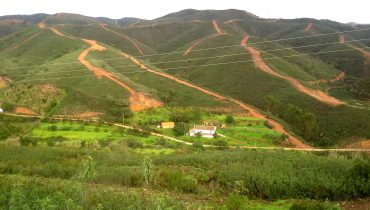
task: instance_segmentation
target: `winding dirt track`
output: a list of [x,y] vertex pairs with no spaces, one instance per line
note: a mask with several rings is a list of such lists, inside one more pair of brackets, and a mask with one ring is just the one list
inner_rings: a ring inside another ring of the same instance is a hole
[[335,78],[331,79],[322,79],[314,81],[310,81],[309,84],[317,85],[321,83],[332,83],[338,81],[342,81],[345,77],[346,73],[345,75],[345,72],[340,72]]
[[313,25],[313,23],[309,23],[305,29],[304,28],[304,32],[308,32],[312,29]]
[[283,134],[287,135],[286,143],[292,144],[295,148],[309,149],[314,147],[305,144],[300,140],[288,133],[282,125],[276,121],[269,118],[265,115],[261,114],[260,112],[253,108],[238,100],[232,98],[228,98],[221,95],[212,91],[208,90],[196,85],[190,83],[168,74],[154,70],[146,66],[137,59],[132,56],[121,52],[117,52],[127,58],[144,70],[174,81],[181,84],[186,86],[197,90],[206,94],[214,97],[220,100],[228,101],[236,104],[244,110],[249,112],[251,116],[264,120],[266,120],[269,124],[273,126],[273,130]]
[[[105,77],[111,80],[125,89],[130,93],[130,109],[133,111],[140,111],[145,110],[150,108],[163,106],[163,103],[146,97],[143,93],[138,92],[132,88],[122,82],[116,77],[111,73],[103,69],[96,67],[89,63],[86,59],[87,55],[92,51],[106,51],[106,48],[97,44],[95,40],[81,39],[86,43],[90,45],[90,47],[84,50],[78,57],[79,61],[91,71],[93,72],[98,79]],[[42,29],[48,28],[57,35],[73,39],[78,39],[74,37],[67,36],[61,32],[54,28],[45,26],[44,22],[39,23],[39,27]]]
[[257,67],[263,71],[276,77],[280,78],[289,82],[293,87],[300,92],[312,97],[313,98],[323,103],[325,103],[332,106],[337,106],[345,104],[345,103],[319,90],[315,90],[305,87],[301,82],[296,79],[282,75],[276,72],[265,63],[261,55],[260,51],[257,50],[247,45],[248,40],[250,36],[245,36],[241,42],[241,45],[246,48],[251,55],[252,58],[256,66]]
[[340,35],[339,38],[340,43],[344,44],[352,48],[357,50],[362,53],[365,58],[369,61],[370,61],[370,52],[367,51],[361,48],[348,43],[345,43],[345,37],[344,35]]
[[137,50],[140,54],[140,55],[144,55],[144,53],[142,49],[140,47],[137,42],[130,37],[126,35],[122,34],[110,29],[104,24],[100,24],[101,27],[105,30],[112,33],[116,34],[116,35],[121,37],[132,43],[132,44]]
[[216,32],[216,34],[210,35],[197,40],[194,44],[189,47],[186,51],[184,51],[182,55],[185,56],[189,54],[193,49],[203,42],[209,39],[211,39],[217,37],[221,35],[226,35],[222,31],[218,25],[217,21],[213,20],[212,23],[213,26]]

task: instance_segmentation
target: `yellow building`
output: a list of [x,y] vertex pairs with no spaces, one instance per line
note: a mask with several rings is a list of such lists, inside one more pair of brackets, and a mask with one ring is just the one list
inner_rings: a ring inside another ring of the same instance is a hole
[[166,129],[170,129],[175,127],[175,123],[173,122],[161,122],[160,126],[162,127],[160,128]]

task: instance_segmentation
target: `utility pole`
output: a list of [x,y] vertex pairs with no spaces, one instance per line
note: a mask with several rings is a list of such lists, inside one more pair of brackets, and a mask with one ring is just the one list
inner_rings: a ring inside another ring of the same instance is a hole
[[125,116],[126,115],[122,114],[122,122],[124,125],[125,121]]
[[116,19],[116,25],[118,25],[118,19]]

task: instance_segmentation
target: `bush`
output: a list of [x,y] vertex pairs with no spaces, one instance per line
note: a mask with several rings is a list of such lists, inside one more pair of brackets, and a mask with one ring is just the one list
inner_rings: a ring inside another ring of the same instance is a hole
[[4,102],[2,105],[3,110],[9,112],[11,112],[14,108],[15,107],[14,104],[13,104],[9,102]]
[[229,124],[234,124],[235,122],[235,120],[233,116],[231,115],[227,115],[226,119],[225,120],[226,123]]
[[187,124],[182,122],[178,123],[177,122],[173,130],[174,134],[174,135],[179,136],[187,135],[185,134],[187,133],[189,129]]
[[143,148],[143,143],[134,139],[128,139],[126,142],[126,144],[128,147],[136,149],[137,148]]
[[48,126],[47,130],[50,131],[57,131],[58,127],[55,125],[50,125],[52,126]]
[[245,209],[245,199],[242,195],[236,194],[232,194],[228,196],[226,200],[226,208],[229,210],[241,210]]
[[228,147],[228,143],[226,141],[222,140],[218,140],[213,143],[213,144],[218,147],[224,147],[222,148],[227,147]]
[[203,146],[202,142],[198,141],[195,141],[192,145],[193,147],[199,149],[204,150],[204,146]]
[[98,143],[100,146],[101,147],[106,147],[110,145],[113,140],[109,139],[100,139],[99,138]]
[[332,205],[328,203],[313,201],[307,201],[303,200],[295,203],[290,207],[290,210],[339,210],[342,209],[338,206],[334,205]]
[[158,177],[159,181],[157,181],[157,184],[161,187],[171,190],[179,191],[185,193],[195,193],[197,190],[197,181],[193,176],[189,175],[185,175],[177,171],[173,171],[168,169],[169,170],[163,171],[162,171]]

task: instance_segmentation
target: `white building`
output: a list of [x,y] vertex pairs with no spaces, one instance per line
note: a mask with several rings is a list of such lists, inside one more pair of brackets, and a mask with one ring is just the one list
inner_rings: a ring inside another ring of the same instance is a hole
[[201,137],[210,138],[214,138],[214,136],[216,132],[217,127],[215,126],[197,125],[195,125],[191,130],[190,128],[189,135],[191,136],[195,136],[200,135]]
[[0,109],[0,113],[3,113],[4,111],[1,107]]

